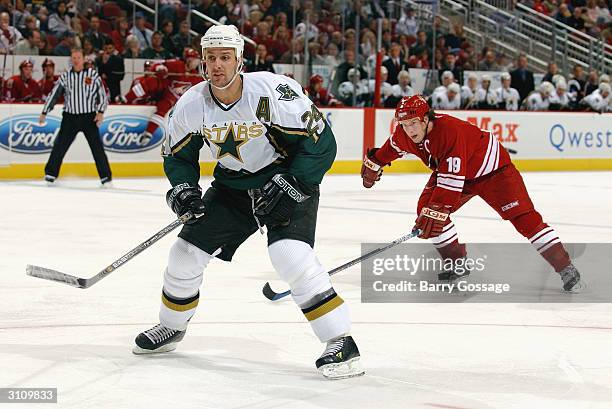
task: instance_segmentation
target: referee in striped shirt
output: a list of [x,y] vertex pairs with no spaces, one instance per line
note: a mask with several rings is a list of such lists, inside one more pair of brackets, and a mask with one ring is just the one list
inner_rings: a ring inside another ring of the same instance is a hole
[[64,94],[65,104],[60,129],[55,141],[48,161],[45,167],[45,179],[49,185],[53,184],[58,176],[61,165],[66,153],[79,131],[83,131],[92,152],[100,179],[102,187],[108,186],[112,178],[110,166],[101,141],[98,126],[103,122],[103,114],[107,107],[108,101],[101,79],[95,69],[91,68],[84,69],[84,56],[81,49],[73,48],[71,52],[72,68],[61,75],[45,102],[39,121],[41,125],[45,123],[45,117],[52,109],[62,94]]

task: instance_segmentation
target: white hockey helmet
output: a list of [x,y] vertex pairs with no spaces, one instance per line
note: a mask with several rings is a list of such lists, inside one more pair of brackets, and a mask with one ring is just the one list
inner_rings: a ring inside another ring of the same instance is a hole
[[610,78],[608,74],[602,74],[599,78],[599,83],[610,83]]
[[491,80],[491,76],[487,74],[485,74],[481,76],[481,82],[488,81],[490,84]]
[[470,72],[469,74],[468,72],[467,79],[470,80],[477,80],[478,78],[478,77],[474,72]]
[[506,72],[504,72],[501,74],[501,78],[502,82],[504,80],[511,80],[511,76],[510,73]]
[[388,69],[384,66],[380,66],[380,69],[381,75],[388,75]]
[[557,85],[559,81],[565,81],[565,79],[563,75],[559,74],[555,74],[552,78],[552,82],[555,86]]
[[611,87],[610,84],[606,83],[600,83],[598,88],[600,93],[601,94],[608,93],[608,95],[609,95],[611,91]]
[[554,88],[553,84],[547,81],[543,81],[539,86],[539,88],[538,89],[541,94],[546,95],[551,95],[554,91],[555,88]]
[[242,60],[244,47],[244,41],[236,27],[232,25],[214,25],[209,28],[201,39],[202,55],[205,56],[206,49],[211,48],[233,48],[236,52],[236,57],[238,60]]
[[358,81],[359,79],[360,81],[360,71],[356,68],[350,68],[347,73],[347,76],[350,81],[351,81],[354,79]]
[[453,83],[448,85],[447,89],[449,92],[453,92],[456,94],[460,93],[460,85],[454,82]]
[[558,80],[557,81],[555,84],[556,89],[559,90],[567,90],[567,84],[564,78],[562,78]]
[[454,74],[450,71],[446,70],[448,71],[444,71],[441,77],[443,79],[454,79]]
[[206,50],[210,48],[233,48],[236,53],[237,65],[236,70],[230,81],[224,87],[217,87],[211,84],[211,86],[221,90],[228,88],[237,77],[242,70],[244,62],[243,59],[244,41],[236,27],[232,25],[214,25],[209,28],[201,39],[202,56],[203,60],[201,67],[204,78],[209,80],[204,69],[203,63],[206,58]]

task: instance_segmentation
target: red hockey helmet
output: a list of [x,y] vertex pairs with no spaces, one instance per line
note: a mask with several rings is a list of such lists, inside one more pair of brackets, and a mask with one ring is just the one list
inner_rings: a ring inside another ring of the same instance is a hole
[[186,60],[189,58],[193,58],[200,59],[200,54],[195,50],[191,48],[186,48],[183,53],[183,57],[185,61]]
[[163,79],[167,77],[169,72],[168,67],[167,67],[162,63],[157,63],[152,66],[152,70],[157,77],[161,79]]
[[46,57],[42,64],[42,67],[43,69],[47,67],[48,66],[53,66],[54,68],[55,64],[54,61]]
[[144,63],[143,67],[145,72],[152,72],[152,68],[154,64],[154,61],[150,60],[146,60]]
[[32,61],[28,59],[23,61],[19,64],[19,69],[21,70],[26,67],[28,67],[33,68],[34,66]]
[[314,87],[317,84],[323,84],[324,80],[322,76],[318,74],[317,74],[310,76],[309,83],[310,87]]
[[395,111],[395,118],[398,122],[408,120],[414,118],[419,118],[422,122],[427,117],[430,111],[430,108],[425,98],[421,94],[408,97],[403,97],[398,104]]

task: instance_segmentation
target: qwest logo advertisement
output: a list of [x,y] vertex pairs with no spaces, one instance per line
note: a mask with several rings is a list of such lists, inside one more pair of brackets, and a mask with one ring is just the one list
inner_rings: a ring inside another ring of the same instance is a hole
[[[0,122],[0,148],[26,154],[48,154],[51,150],[60,128],[61,119],[53,116],[47,116],[45,125],[38,125],[38,114],[22,114],[7,118]],[[161,144],[164,137],[163,127],[159,127],[154,133],[150,141],[144,145],[140,143],[139,136],[145,131],[149,118],[142,115],[113,115],[105,118],[99,129],[102,142],[107,151],[118,153],[135,153],[150,150]]]

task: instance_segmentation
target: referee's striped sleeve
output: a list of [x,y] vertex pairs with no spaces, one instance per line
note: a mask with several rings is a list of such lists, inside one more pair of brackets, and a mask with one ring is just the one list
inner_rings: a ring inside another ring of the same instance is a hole
[[60,97],[64,92],[65,87],[66,73],[63,73],[60,77],[56,82],[50,94],[48,95],[44,105],[42,113],[46,115],[51,111]]
[[108,103],[107,95],[104,88],[101,77],[96,73],[95,76],[95,83],[97,87],[97,93],[98,99],[97,112],[102,113],[106,110]]

